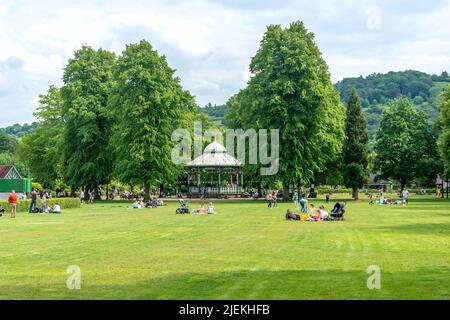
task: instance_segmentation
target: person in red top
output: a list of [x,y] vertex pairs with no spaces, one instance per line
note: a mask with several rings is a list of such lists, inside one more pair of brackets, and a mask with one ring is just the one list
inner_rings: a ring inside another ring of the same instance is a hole
[[11,218],[15,218],[16,214],[16,210],[17,202],[18,198],[16,192],[15,194],[15,190],[12,190],[12,191],[9,196],[9,202],[11,210]]

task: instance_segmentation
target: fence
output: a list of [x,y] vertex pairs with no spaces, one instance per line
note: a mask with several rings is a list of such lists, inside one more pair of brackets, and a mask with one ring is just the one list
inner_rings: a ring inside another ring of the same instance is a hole
[[31,188],[32,184],[31,179],[0,179],[0,193],[8,193],[12,191],[10,190],[14,190],[19,193],[24,193],[31,192],[32,186]]

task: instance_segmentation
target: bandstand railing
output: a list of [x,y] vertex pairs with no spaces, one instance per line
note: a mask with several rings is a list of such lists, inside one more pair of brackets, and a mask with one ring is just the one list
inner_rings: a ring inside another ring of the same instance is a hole
[[242,186],[235,185],[237,186],[219,187],[205,187],[191,186],[190,185],[189,190],[191,194],[202,194],[205,192],[205,188],[208,194],[238,194],[242,192]]

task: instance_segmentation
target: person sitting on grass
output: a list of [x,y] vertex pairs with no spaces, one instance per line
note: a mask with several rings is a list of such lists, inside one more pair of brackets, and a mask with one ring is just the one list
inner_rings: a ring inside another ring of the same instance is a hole
[[198,211],[199,214],[207,214],[207,210],[203,201],[202,202]]
[[329,219],[329,215],[327,211],[325,210],[324,206],[320,206],[319,210],[320,212],[320,216],[321,220],[327,220]]
[[310,206],[308,214],[308,220],[311,221],[315,220],[317,215],[316,212],[314,204],[311,203]]
[[207,213],[210,214],[214,214],[215,212],[214,207],[212,202],[209,202],[208,208],[207,209]]
[[59,204],[57,202],[54,207],[51,210],[50,208],[50,213],[57,214],[61,214],[61,208]]
[[317,221],[321,221],[322,219],[321,217],[321,213],[320,209],[317,209],[316,211],[316,215],[314,220]]

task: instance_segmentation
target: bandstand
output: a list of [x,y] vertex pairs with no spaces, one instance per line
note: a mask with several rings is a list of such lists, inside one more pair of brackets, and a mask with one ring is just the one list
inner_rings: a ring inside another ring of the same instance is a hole
[[213,142],[206,147],[202,155],[198,157],[186,164],[188,171],[188,187],[190,195],[194,197],[198,197],[206,195],[209,197],[240,197],[243,192],[243,167],[242,163],[227,153],[226,148],[221,144],[217,142]]

